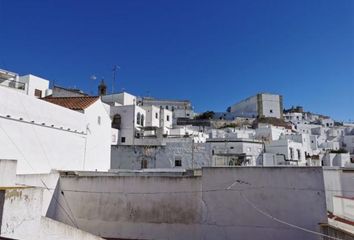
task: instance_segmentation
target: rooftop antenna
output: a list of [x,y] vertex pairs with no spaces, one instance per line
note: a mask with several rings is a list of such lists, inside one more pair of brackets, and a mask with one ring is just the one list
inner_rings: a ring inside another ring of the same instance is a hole
[[111,92],[112,90],[112,95],[114,92],[114,86],[116,78],[117,70],[121,68],[120,67],[119,65],[114,65],[112,70],[113,72],[112,87]]

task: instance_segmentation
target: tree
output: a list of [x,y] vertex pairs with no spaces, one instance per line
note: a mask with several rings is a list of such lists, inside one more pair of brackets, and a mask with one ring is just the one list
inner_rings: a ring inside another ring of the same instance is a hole
[[215,113],[212,111],[207,111],[203,113],[196,116],[195,119],[200,120],[205,120],[212,119],[214,117]]

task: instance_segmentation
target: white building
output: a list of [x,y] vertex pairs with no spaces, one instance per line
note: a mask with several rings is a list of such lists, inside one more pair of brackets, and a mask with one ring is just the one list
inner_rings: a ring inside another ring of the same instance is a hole
[[293,141],[293,140],[288,139],[285,138],[277,140],[265,144],[265,152],[274,154],[277,158],[282,158],[284,166],[285,165],[297,165],[302,166],[306,165],[305,152],[302,143]]
[[7,87],[30,96],[34,96],[38,98],[41,98],[51,94],[51,90],[49,88],[49,81],[45,79],[29,74],[24,76],[20,76],[16,73],[15,73],[0,69],[0,86]]
[[335,167],[353,167],[354,165],[354,164],[351,163],[349,153],[341,153],[329,152],[325,154],[323,158],[323,164],[324,166]]
[[138,106],[134,105],[126,105],[122,106],[110,106],[110,113],[112,120],[112,127],[119,130],[118,144],[127,145],[134,145],[135,138],[140,137],[139,133],[142,127],[145,126],[146,113],[144,109]]
[[[67,101],[59,101],[55,98],[43,100],[35,97],[31,95],[27,95],[16,89],[0,86],[0,96],[1,100],[0,105],[0,142],[1,148],[0,155],[0,159],[14,159],[18,160],[18,167],[17,169],[19,173],[45,173],[49,172],[53,169],[70,170],[108,170],[110,167],[110,148],[112,135],[110,119],[104,104],[97,98],[90,97],[75,101],[71,98],[67,98]],[[57,105],[46,101],[57,101]]]
[[26,88],[25,89],[27,95],[34,96],[38,98],[40,98],[50,95],[51,91],[49,89],[49,81],[39,77],[29,74],[30,75],[21,76],[19,77],[19,81],[25,84]]
[[135,105],[137,104],[137,100],[136,96],[133,95],[125,92],[121,92],[123,93],[119,93],[106,95],[101,96],[101,101],[113,106],[119,106],[124,105],[122,106],[129,105]]
[[261,141],[246,139],[208,139],[207,142],[211,145],[212,157],[212,166],[251,166],[262,165],[262,158],[261,154],[263,153],[263,144]]
[[283,101],[282,96],[273,94],[261,93],[246,99],[229,107],[230,112],[236,114],[240,117],[245,117],[254,118],[258,116],[261,117],[266,117],[283,118]]
[[258,128],[255,131],[255,138],[261,140],[268,141],[272,141],[277,140],[281,137],[280,136],[287,134],[289,130],[284,128],[284,127],[270,125],[266,124],[267,125],[259,124]]
[[144,97],[140,99],[139,100],[139,105],[146,106],[155,106],[166,109],[172,111],[173,115],[173,123],[176,124],[177,117],[178,118],[187,118],[192,119],[195,115],[191,102],[188,100],[182,100],[162,99],[157,99],[149,97]]

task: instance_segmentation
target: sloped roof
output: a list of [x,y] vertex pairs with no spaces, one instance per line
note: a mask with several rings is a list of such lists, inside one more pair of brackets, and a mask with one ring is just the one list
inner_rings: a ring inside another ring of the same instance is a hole
[[43,100],[60,106],[74,110],[83,110],[90,106],[91,105],[99,99],[100,98],[96,96],[92,96],[72,97],[53,97],[49,96],[41,99]]

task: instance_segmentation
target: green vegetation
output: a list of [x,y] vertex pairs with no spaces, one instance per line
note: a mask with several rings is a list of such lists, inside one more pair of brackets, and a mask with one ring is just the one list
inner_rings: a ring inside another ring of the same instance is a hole
[[195,119],[198,120],[208,120],[213,118],[215,114],[213,111],[207,111],[203,113],[196,116]]

